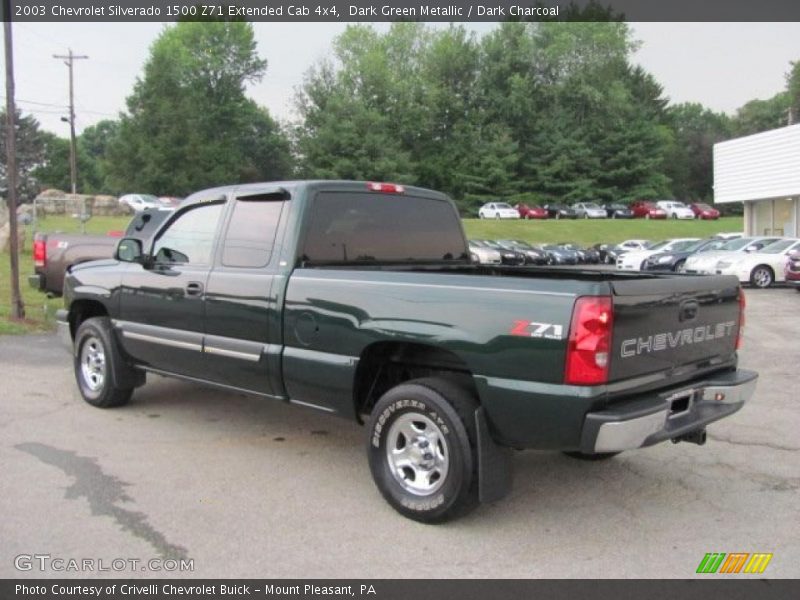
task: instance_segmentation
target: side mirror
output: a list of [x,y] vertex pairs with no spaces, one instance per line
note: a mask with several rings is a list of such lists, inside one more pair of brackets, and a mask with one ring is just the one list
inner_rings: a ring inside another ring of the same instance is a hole
[[139,263],[147,267],[149,257],[144,253],[142,241],[136,238],[124,238],[119,241],[115,254],[115,258],[122,262]]

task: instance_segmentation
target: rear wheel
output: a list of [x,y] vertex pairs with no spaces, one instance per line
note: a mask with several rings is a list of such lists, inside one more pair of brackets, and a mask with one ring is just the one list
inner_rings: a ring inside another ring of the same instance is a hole
[[478,504],[477,458],[477,436],[474,423],[474,413],[478,405],[471,393],[455,384],[441,378],[425,378],[410,381],[392,388],[381,397],[372,412],[368,427],[369,432],[368,459],[374,482],[385,499],[396,511],[411,519],[428,523],[440,522],[464,514]]
[[117,387],[113,372],[119,372],[130,367],[123,363],[115,341],[112,336],[109,319],[105,317],[89,318],[81,324],[75,336],[74,369],[76,378],[81,395],[87,403],[100,408],[110,408],[127,404],[134,389]]
[[585,453],[578,451],[571,451],[567,452],[564,452],[565,455],[575,459],[586,461],[600,461],[609,459],[617,456],[621,452],[595,453]]
[[759,265],[752,270],[750,278],[751,284],[755,287],[764,289],[770,287],[774,281],[774,274],[771,268],[765,265]]

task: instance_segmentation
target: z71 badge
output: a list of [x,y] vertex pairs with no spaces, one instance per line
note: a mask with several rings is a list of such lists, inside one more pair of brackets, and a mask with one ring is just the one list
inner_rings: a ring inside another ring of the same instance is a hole
[[518,336],[547,339],[559,340],[563,339],[563,326],[557,324],[545,323],[521,320],[516,320],[510,331],[510,335]]

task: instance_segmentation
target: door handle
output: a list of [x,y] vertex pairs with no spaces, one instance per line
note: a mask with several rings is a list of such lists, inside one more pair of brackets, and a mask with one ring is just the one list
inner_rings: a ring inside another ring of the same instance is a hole
[[204,288],[202,283],[198,282],[189,282],[186,286],[185,290],[187,296],[198,296],[202,294]]

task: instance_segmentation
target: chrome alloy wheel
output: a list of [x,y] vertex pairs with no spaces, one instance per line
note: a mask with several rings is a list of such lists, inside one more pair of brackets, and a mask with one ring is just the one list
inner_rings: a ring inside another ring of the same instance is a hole
[[386,448],[386,456],[390,470],[395,479],[405,491],[420,496],[426,496],[434,493],[440,489],[446,478],[449,466],[448,450],[442,431],[431,419],[422,414],[413,412],[400,415],[389,430]]
[[769,270],[763,267],[760,267],[754,271],[753,276],[753,280],[756,286],[760,288],[765,288],[769,287],[772,283],[772,276]]
[[104,350],[101,341],[95,337],[89,337],[84,343],[81,349],[80,361],[82,378],[85,385],[90,391],[95,392],[102,390],[104,384],[106,373],[106,363]]

